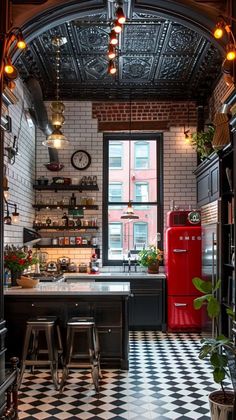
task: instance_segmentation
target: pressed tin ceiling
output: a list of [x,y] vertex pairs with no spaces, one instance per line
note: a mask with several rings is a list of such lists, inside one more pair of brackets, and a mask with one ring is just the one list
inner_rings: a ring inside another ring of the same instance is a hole
[[144,100],[186,100],[186,98],[196,99],[200,103],[204,102],[209,95],[221,71],[222,56],[220,52],[202,32],[194,30],[192,26],[166,16],[145,12],[136,12],[133,7],[129,9],[129,18],[119,38],[118,59],[118,71],[115,77],[107,74],[108,61],[107,56],[108,40],[112,21],[109,10],[111,6],[108,1],[108,7],[104,7],[104,12],[84,15],[77,19],[70,20],[48,29],[30,41],[27,50],[17,59],[17,66],[23,79],[33,76],[39,80],[45,100],[52,100],[55,96],[55,49],[51,41],[53,36],[57,35],[67,37],[67,43],[61,47],[60,93],[61,99],[76,100],[126,100],[130,98]]

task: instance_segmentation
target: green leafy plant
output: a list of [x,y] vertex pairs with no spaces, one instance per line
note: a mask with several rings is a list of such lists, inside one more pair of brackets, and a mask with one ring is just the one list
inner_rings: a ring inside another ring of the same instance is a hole
[[[236,357],[236,351],[233,344],[230,339],[222,334],[219,334],[219,327],[220,303],[217,297],[218,291],[221,285],[221,280],[217,281],[215,286],[213,287],[211,281],[205,281],[200,278],[195,277],[192,281],[197,290],[204,294],[203,295],[194,299],[194,309],[200,309],[204,305],[206,305],[208,315],[214,322],[216,333],[216,337],[201,339],[201,347],[199,357],[201,359],[209,358],[209,360],[213,370],[213,380],[220,385],[226,402],[227,398],[223,382],[229,374],[228,371],[229,359],[232,355]],[[235,314],[231,308],[227,308],[227,314],[235,320]]]
[[203,131],[197,132],[192,134],[191,140],[191,144],[199,155],[201,159],[203,159],[210,155],[214,150],[213,151],[212,143],[215,131],[215,128],[209,125],[207,131]]
[[38,262],[37,258],[32,256],[32,251],[30,250],[25,251],[24,248],[20,247],[11,246],[7,246],[5,249],[4,256],[4,266],[13,272],[21,272]]
[[150,245],[148,248],[143,250],[139,252],[138,257],[138,261],[140,265],[144,267],[148,267],[157,262],[161,262],[163,259],[163,251],[158,248],[154,245]]

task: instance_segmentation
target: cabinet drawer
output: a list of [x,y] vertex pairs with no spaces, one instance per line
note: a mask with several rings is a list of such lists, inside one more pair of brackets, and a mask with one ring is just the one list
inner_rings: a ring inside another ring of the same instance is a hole
[[117,327],[122,325],[122,306],[120,302],[113,302],[112,304],[106,303],[105,302],[101,304],[97,303],[95,308],[94,315],[96,322],[97,326],[101,327],[106,326],[115,326]]
[[132,279],[130,282],[130,286],[132,291],[140,290],[145,291],[150,291],[154,290],[157,291],[162,290],[163,286],[162,285],[162,279],[156,279],[152,280],[148,278],[146,279]]

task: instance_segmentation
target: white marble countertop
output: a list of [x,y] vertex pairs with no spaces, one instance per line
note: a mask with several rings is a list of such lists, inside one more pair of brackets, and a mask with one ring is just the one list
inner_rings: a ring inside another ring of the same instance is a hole
[[63,283],[46,283],[48,282],[40,283],[36,288],[21,288],[20,286],[9,288],[4,291],[5,296],[33,296],[45,295],[47,296],[60,295],[71,296],[69,295],[77,296],[88,295],[86,296],[99,295],[103,296],[106,295],[118,295],[120,296],[125,295],[129,295],[130,291],[130,286],[129,282],[103,282],[85,281],[87,282],[79,281],[81,282]]
[[166,277],[165,273],[151,274],[144,272],[100,272],[99,274],[77,273],[64,273],[64,277],[69,280],[72,279],[95,279],[97,278],[102,279],[106,279],[108,278],[112,280],[113,278],[116,279],[118,278],[123,280],[124,279],[136,278],[145,279],[165,279]]

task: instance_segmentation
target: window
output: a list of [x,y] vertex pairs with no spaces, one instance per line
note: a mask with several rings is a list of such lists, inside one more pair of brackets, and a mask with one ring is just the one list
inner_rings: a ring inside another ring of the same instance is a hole
[[121,169],[122,167],[122,158],[123,152],[122,143],[120,142],[111,141],[109,145],[109,168],[117,169]]
[[[134,201],[139,202],[143,202],[147,203],[149,200],[148,195],[148,183],[146,182],[136,182],[135,185],[135,197]],[[144,207],[143,205],[142,208]]]
[[149,143],[140,141],[141,142],[135,142],[135,160],[134,165],[135,169],[145,169],[149,168]]
[[[103,195],[103,265],[122,265],[123,259],[127,258],[129,251],[135,249],[140,250],[152,243],[158,231],[162,234],[162,191],[163,187],[162,182],[162,135],[150,133],[144,134],[112,134],[104,134],[104,148]],[[133,204],[134,212],[138,217],[138,219],[122,219],[121,217],[126,210],[130,199]],[[137,171],[136,166],[136,162],[139,167]],[[141,155],[140,149],[144,155]],[[120,170],[117,171],[118,166]]]
[[113,183],[109,183],[109,202],[121,202],[122,200],[122,183],[120,182],[111,182]]
[[109,255],[110,259],[114,259],[114,257],[121,256],[122,252],[122,223],[109,223]]
[[147,223],[139,222],[135,222],[133,226],[134,228],[134,233],[133,235],[134,239],[134,243],[133,245],[135,250],[142,250],[146,245],[147,247],[148,235],[148,225]]

